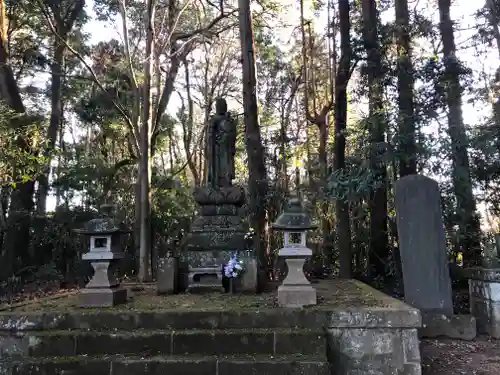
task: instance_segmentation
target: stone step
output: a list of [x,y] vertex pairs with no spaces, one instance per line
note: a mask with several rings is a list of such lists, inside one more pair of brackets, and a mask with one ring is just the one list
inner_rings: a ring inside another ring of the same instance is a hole
[[60,374],[83,375],[161,375],[165,374],[180,375],[252,375],[256,374],[263,375],[330,375],[330,365],[324,360],[303,356],[254,356],[208,357],[133,357],[115,356],[99,357],[77,356],[78,357],[49,358],[27,361],[13,365],[12,375],[45,375]]
[[232,330],[193,330],[171,331],[151,331],[143,330],[132,332],[63,331],[34,332],[5,336],[0,336],[0,340],[5,339],[12,341],[10,347],[18,349],[17,355],[33,357],[59,356],[120,354],[141,355],[222,355],[255,354],[278,355],[295,354],[312,355],[316,357],[326,358],[326,335],[324,331],[288,329],[275,330],[263,329],[236,329]]
[[269,308],[258,311],[167,311],[126,311],[105,310],[93,311],[47,312],[43,314],[31,313],[0,313],[0,331],[52,330],[57,329],[123,330],[134,331],[138,329],[164,330],[169,329],[175,330],[182,329],[235,329],[243,327],[248,328],[288,328],[292,327],[313,329],[326,327],[332,318],[330,312],[317,309],[294,310],[290,309]]

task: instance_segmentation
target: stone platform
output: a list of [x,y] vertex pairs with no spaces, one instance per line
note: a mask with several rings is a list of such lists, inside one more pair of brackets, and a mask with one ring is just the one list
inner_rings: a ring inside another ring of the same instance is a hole
[[350,280],[334,280],[317,283],[319,305],[302,309],[285,309],[276,307],[276,294],[247,295],[205,294],[158,296],[152,287],[135,294],[129,303],[117,307],[91,310],[78,308],[78,295],[52,300],[43,300],[0,313],[0,374],[32,375],[69,373],[73,375],[88,374],[154,374],[231,375],[235,374],[312,375],[421,375],[421,369],[417,330],[421,325],[421,319],[418,311],[359,282]]

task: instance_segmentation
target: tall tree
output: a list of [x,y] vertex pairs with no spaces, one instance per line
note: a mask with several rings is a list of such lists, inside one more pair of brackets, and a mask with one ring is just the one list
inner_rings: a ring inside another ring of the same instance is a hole
[[[340,61],[335,80],[335,133],[334,156],[334,171],[341,171],[345,168],[347,113],[347,88],[351,73],[351,49],[350,30],[351,26],[350,17],[350,5],[349,0],[339,0],[338,7],[340,34],[340,46],[341,54]],[[349,211],[349,205],[347,199],[337,199],[336,206],[336,229],[340,263],[340,277],[351,277],[352,271],[351,238]]]
[[[58,135],[63,122],[63,99],[62,99],[66,46],[64,42],[67,42],[74,25],[83,12],[85,4],[85,0],[70,0],[62,1],[40,0],[38,4],[46,19],[50,19],[56,30],[57,36],[53,35],[51,66],[51,86],[50,90],[51,100],[51,110],[49,126],[47,132],[48,143],[46,152],[47,156],[54,150]],[[38,182],[39,182],[37,194],[37,212],[42,215],[45,214],[47,197],[49,189],[50,166],[51,158],[48,156],[47,166],[45,172],[39,176]]]
[[417,173],[417,157],[415,129],[414,106],[414,83],[410,32],[408,0],[395,0],[396,26],[397,52],[398,98],[398,108],[399,148],[398,156],[399,162],[399,173],[401,177],[407,175]]
[[375,178],[374,190],[369,200],[370,222],[370,251],[369,255],[370,273],[372,281],[377,277],[384,277],[389,253],[388,245],[387,216],[387,173],[384,159],[385,149],[385,138],[387,123],[383,101],[383,76],[381,51],[378,32],[379,28],[378,12],[375,0],[362,0],[363,40],[367,55],[367,76],[369,104],[370,163],[370,167]]
[[448,123],[448,129],[451,141],[452,171],[454,191],[457,205],[456,216],[459,228],[459,245],[463,254],[464,264],[470,265],[479,262],[481,258],[480,235],[480,226],[476,208],[470,172],[468,150],[468,138],[464,125],[462,109],[462,89],[460,81],[460,77],[463,70],[462,66],[456,55],[456,49],[453,24],[450,13],[451,0],[438,0],[440,20],[439,26],[443,50],[444,66],[445,70],[444,75]]
[[[251,220],[252,225],[256,232],[256,252],[259,259],[260,267],[266,267],[265,241],[266,209],[267,191],[267,175],[264,156],[264,150],[259,123],[258,114],[257,97],[256,92],[257,88],[255,64],[254,43],[254,36],[252,18],[249,0],[239,0],[239,24],[241,45],[242,63],[243,101],[246,144],[246,148],[248,156],[248,164],[249,174],[248,178],[249,200],[249,204]],[[261,268],[260,273],[260,286],[262,289],[265,274]]]

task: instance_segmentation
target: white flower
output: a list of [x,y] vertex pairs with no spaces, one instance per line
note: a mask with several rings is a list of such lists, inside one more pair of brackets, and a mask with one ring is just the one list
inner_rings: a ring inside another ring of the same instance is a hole
[[233,278],[236,278],[238,276],[236,272],[233,272],[232,275]]
[[235,267],[236,270],[241,270],[242,268],[242,266],[240,264],[236,264]]

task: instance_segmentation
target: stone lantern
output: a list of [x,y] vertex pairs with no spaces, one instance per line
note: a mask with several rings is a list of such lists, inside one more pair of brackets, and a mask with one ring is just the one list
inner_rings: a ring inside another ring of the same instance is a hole
[[94,270],[94,274],[91,280],[81,292],[80,299],[80,305],[83,307],[108,307],[127,302],[127,290],[121,287],[119,282],[116,277],[115,272],[120,260],[124,257],[121,244],[121,239],[122,235],[130,232],[122,224],[112,218],[111,213],[114,207],[111,205],[103,205],[101,208],[101,217],[91,220],[85,225],[84,229],[78,229],[74,232],[90,237],[90,251],[82,256],[82,260],[89,260]]
[[284,232],[284,247],[279,250],[279,256],[284,257],[288,268],[288,273],[282,284],[278,289],[278,305],[286,307],[300,307],[317,304],[317,299],[316,290],[307,279],[304,273],[303,267],[306,259],[312,256],[312,250],[306,247],[306,231],[317,228],[312,224],[310,216],[304,211],[299,198],[291,198],[287,204],[286,208],[273,225],[274,229]]

